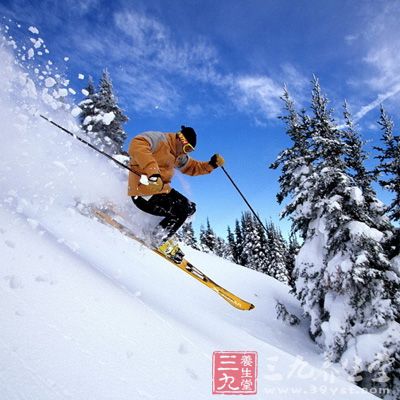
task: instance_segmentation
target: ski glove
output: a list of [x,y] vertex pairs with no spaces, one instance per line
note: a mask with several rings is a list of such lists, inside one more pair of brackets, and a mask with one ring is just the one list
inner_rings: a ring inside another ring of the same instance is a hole
[[164,184],[159,174],[153,174],[155,175],[151,175],[148,180],[149,180],[149,184],[153,187],[154,187],[155,192],[157,192],[162,189],[162,188]]
[[218,167],[223,165],[225,161],[223,157],[222,156],[218,154],[214,154],[211,158],[209,162],[209,163],[214,169]]
[[146,186],[149,188],[150,194],[155,194],[161,191],[163,187],[164,184],[159,174],[155,174],[148,177],[145,175],[141,175],[140,182],[141,184]]

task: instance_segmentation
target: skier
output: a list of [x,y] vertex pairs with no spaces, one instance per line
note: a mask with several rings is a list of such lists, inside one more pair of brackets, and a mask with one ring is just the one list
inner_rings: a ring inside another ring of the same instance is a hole
[[196,205],[170,186],[171,181],[174,174],[174,168],[179,169],[182,173],[193,176],[207,174],[211,172],[216,168],[224,164],[224,158],[218,154],[214,154],[208,162],[197,161],[188,156],[195,149],[197,136],[193,128],[182,126],[180,131],[176,133],[144,132],[133,138],[129,146],[130,168],[133,172],[129,172],[128,189],[128,194],[139,209],[153,215],[164,217],[151,234],[151,245],[158,250],[178,263],[182,261],[184,254],[172,238],[188,217],[194,214]]

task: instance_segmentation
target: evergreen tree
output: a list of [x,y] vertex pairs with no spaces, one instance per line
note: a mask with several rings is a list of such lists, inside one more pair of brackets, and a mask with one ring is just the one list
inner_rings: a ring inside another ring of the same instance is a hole
[[344,115],[346,123],[345,128],[342,133],[344,144],[345,142],[344,153],[344,159],[346,170],[349,176],[353,178],[354,184],[351,195],[358,204],[358,208],[363,211],[358,218],[363,218],[367,217],[367,223],[371,220],[381,231],[390,231],[391,227],[384,215],[386,210],[384,204],[377,199],[376,193],[372,187],[372,183],[375,179],[377,174],[376,171],[367,171],[364,164],[368,158],[366,153],[363,148],[364,144],[354,126],[347,104],[345,102],[344,109]]
[[207,252],[211,252],[213,253],[215,251],[216,245],[217,240],[216,235],[210,225],[209,219],[207,217],[207,225],[205,230],[203,226],[201,226],[200,231],[200,246],[203,251]]
[[379,124],[383,133],[382,136],[383,147],[374,147],[379,153],[376,158],[380,161],[376,171],[380,174],[379,184],[384,188],[392,192],[394,196],[392,203],[389,205],[388,210],[390,218],[394,221],[400,222],[400,136],[396,136],[393,134],[394,124],[392,120],[381,105],[381,110]]
[[[326,97],[322,95],[318,80],[314,77],[311,107],[314,114],[308,118],[307,154],[313,154],[303,166],[308,170],[301,180],[292,168],[298,187],[286,183],[284,194],[292,198],[285,211],[292,219],[296,228],[300,228],[304,242],[297,256],[294,274],[296,278],[295,292],[305,311],[311,318],[310,335],[323,348],[328,360],[348,362],[350,357],[340,360],[346,350],[354,355],[354,341],[361,341],[370,334],[374,334],[379,348],[384,348],[384,354],[376,354],[363,362],[361,386],[368,387],[378,377],[370,366],[377,362],[386,362],[395,355],[396,347],[388,344],[385,348],[386,339],[397,315],[396,303],[398,298],[400,278],[392,270],[382,244],[387,232],[382,230],[388,224],[384,219],[371,217],[370,207],[365,207],[366,201],[363,191],[357,184],[355,178],[349,174],[346,161],[348,146],[344,146],[343,137],[334,120]],[[283,174],[290,170],[293,157],[277,159],[278,165],[283,165]],[[346,366],[350,372],[356,365],[352,362]],[[371,199],[371,203],[379,203],[377,199]]]
[[204,252],[209,253],[210,251],[210,249],[205,247],[206,237],[206,229],[203,224],[202,226],[201,224],[200,229],[199,240],[200,246],[200,250]]
[[235,224],[235,251],[234,253],[236,258],[239,265],[245,265],[245,261],[243,253],[244,242],[243,237],[242,229],[240,223],[238,219],[236,219]]
[[332,115],[334,111],[328,107],[328,98],[322,94],[320,85],[318,79],[314,76],[312,83],[313,84],[311,108],[314,114],[310,121],[312,143],[311,144],[311,149],[314,155],[314,164],[316,165],[318,172],[325,169],[329,169],[333,172],[337,171],[340,174],[345,168],[345,163],[343,159],[343,144],[341,140],[342,134],[337,127]]
[[210,252],[220,257],[228,260],[233,261],[233,257],[231,248],[229,244],[225,242],[225,240],[220,237],[216,235],[210,224],[209,219],[207,219],[207,224],[205,229],[204,226],[201,226],[200,231],[200,249],[206,252]]
[[85,90],[85,99],[81,101],[78,105],[81,110],[79,117],[80,123],[83,129],[87,134],[90,138],[94,138],[93,131],[92,133],[93,126],[91,123],[97,112],[95,105],[95,101],[96,97],[95,88],[92,76],[89,76],[88,80],[88,84]]
[[240,256],[235,238],[235,237],[231,230],[229,226],[228,225],[227,232],[227,239],[228,241],[229,251],[231,255],[231,260],[236,263],[239,264],[240,262]]
[[91,96],[95,94],[95,87],[94,83],[93,78],[90,74],[88,78],[88,84],[86,88],[87,96]]
[[243,265],[249,268],[257,270],[258,266],[256,258],[256,255],[260,246],[259,241],[258,233],[254,224],[252,216],[250,212],[246,212],[242,214],[241,223],[241,231],[243,238],[243,248],[241,256]]
[[311,177],[315,176],[314,171],[313,163],[315,156],[310,148],[311,134],[311,122],[304,109],[300,115],[295,111],[294,103],[289,94],[286,88],[282,97],[287,114],[279,118],[285,122],[287,134],[290,138],[292,143],[291,147],[282,151],[278,156],[276,161],[269,167],[273,169],[281,168],[281,174],[279,178],[280,190],[276,197],[280,205],[286,197],[291,197],[292,201],[283,208],[282,217],[290,217],[295,211],[303,208],[302,212],[299,212],[296,218],[292,218],[292,228],[294,232],[299,231],[302,238],[305,238],[309,223],[312,217],[312,210],[308,208],[306,200],[308,196],[308,189],[312,182]]
[[177,234],[179,240],[189,246],[197,250],[200,250],[200,248],[196,238],[195,235],[192,223],[193,222],[189,221],[184,224]]
[[345,128],[342,132],[343,137],[343,141],[346,146],[344,157],[345,163],[349,171],[349,175],[352,176],[355,182],[356,186],[360,188],[365,198],[370,205],[371,200],[375,198],[376,194],[372,189],[371,184],[374,179],[374,174],[365,168],[365,161],[369,158],[363,148],[365,143],[361,140],[360,136],[355,127],[352,118],[347,102],[344,102],[344,111],[343,111],[345,122]]
[[232,261],[234,259],[233,258],[230,247],[225,241],[225,240],[218,236],[216,238],[216,244],[213,252],[218,256],[225,259]]
[[[374,147],[378,152],[377,159],[379,160],[379,164],[376,169],[377,176],[380,176],[379,183],[382,187],[392,192],[394,197],[391,203],[387,208],[388,214],[392,221],[398,223],[400,219],[400,136],[393,134],[394,124],[392,119],[381,105],[380,112],[380,118],[378,123],[381,127],[382,135],[381,139],[383,146]],[[388,255],[391,260],[392,271],[398,275],[400,274],[400,228],[392,226],[393,234],[391,238],[386,242]],[[396,321],[400,322],[400,294],[397,298],[398,317]]]
[[263,272],[266,270],[267,261],[268,245],[263,228],[260,225],[257,219],[249,212],[245,212],[242,216],[241,223],[241,230],[243,241],[242,259],[244,263],[243,265],[252,269]]
[[294,274],[295,262],[295,260],[300,248],[300,246],[295,235],[291,235],[289,239],[289,243],[287,255],[286,260],[286,268],[288,275],[289,280],[289,284],[293,289],[295,286],[295,282],[296,278]]
[[100,82],[100,86],[96,106],[100,109],[99,117],[94,123],[93,130],[101,135],[106,146],[112,154],[121,153],[124,142],[127,136],[121,125],[128,121],[128,119],[123,113],[117,103],[117,99],[113,92],[113,88],[110,76],[107,70],[104,70]]
[[95,92],[92,77],[89,78],[88,87],[86,88],[87,96],[79,105],[82,110],[80,117],[81,123],[83,128],[93,140],[94,144],[111,154],[118,154],[122,153],[122,147],[127,136],[122,127],[122,126],[128,119],[117,104],[117,100],[113,92],[113,88],[110,76],[107,70],[104,70],[101,78],[98,92]]
[[259,245],[257,253],[254,256],[257,265],[257,270],[266,274],[269,267],[271,259],[270,254],[270,248],[266,232],[264,228],[256,218],[253,218],[253,222],[254,222],[259,240]]
[[288,284],[290,280],[288,272],[286,268],[287,262],[287,255],[288,251],[285,243],[281,233],[275,226],[272,222],[267,225],[267,229],[268,233],[267,237],[268,241],[268,264],[267,268],[265,272],[279,281]]

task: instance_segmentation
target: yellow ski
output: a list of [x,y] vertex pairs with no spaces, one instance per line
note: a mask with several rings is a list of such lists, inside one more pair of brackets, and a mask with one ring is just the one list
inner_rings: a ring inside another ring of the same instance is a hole
[[185,272],[214,291],[230,304],[234,307],[240,310],[250,310],[256,307],[255,306],[230,292],[213,281],[201,271],[184,258],[180,265],[157,250],[150,247],[146,244],[146,242],[137,237],[132,231],[104,211],[94,206],[89,206],[92,215],[96,216],[100,221],[117,229],[126,236],[136,241],[149,249]]

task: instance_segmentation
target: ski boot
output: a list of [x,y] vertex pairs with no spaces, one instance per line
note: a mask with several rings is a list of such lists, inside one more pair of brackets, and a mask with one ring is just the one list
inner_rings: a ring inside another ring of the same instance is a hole
[[184,254],[177,243],[170,239],[165,242],[158,247],[157,250],[161,253],[175,262],[175,263],[180,264],[184,258]]

